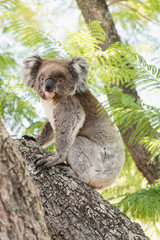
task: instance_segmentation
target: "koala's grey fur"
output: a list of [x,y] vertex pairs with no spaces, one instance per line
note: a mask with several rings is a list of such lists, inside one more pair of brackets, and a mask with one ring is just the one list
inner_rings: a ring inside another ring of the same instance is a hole
[[[84,59],[80,57],[75,57],[71,60],[53,59],[43,59],[38,56],[34,56],[27,58],[24,62],[24,81],[28,87],[34,88],[40,96],[48,121],[40,134],[37,138],[37,142],[44,147],[48,145],[55,140],[56,150],[54,156],[47,159],[38,161],[37,166],[44,164],[45,166],[50,167],[65,161],[70,165],[62,168],[68,176],[71,176],[85,182],[95,189],[102,189],[111,185],[119,174],[123,166],[125,157],[122,140],[115,127],[107,116],[107,112],[104,116],[99,115],[98,108],[99,103],[97,100],[91,93],[87,87],[87,79],[88,67]],[[56,83],[52,92],[46,92],[45,85],[47,79],[53,79]]]

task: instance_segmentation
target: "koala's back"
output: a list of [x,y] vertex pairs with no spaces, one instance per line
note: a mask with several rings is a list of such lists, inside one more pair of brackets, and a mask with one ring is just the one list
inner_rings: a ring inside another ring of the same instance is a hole
[[79,136],[85,136],[91,140],[102,146],[103,146],[109,143],[113,143],[117,144],[117,142],[122,142],[121,138],[117,131],[116,127],[112,124],[112,122],[105,111],[105,109],[100,115],[100,108],[101,106],[97,99],[93,96],[89,90],[87,90],[87,91],[81,94],[77,94],[77,96],[85,112],[85,121],[82,128],[80,129]]
[[89,90],[88,90],[83,93],[72,96],[78,98],[81,105],[85,113],[85,120],[82,127],[79,132],[75,141],[69,151],[67,161],[71,167],[77,173],[81,180],[88,183],[92,188],[97,189],[102,189],[108,187],[112,184],[119,174],[123,166],[125,157],[124,153],[124,149],[123,142],[119,133],[117,129],[110,119],[105,111],[105,109],[101,115],[99,110],[100,106],[98,100],[93,96]]

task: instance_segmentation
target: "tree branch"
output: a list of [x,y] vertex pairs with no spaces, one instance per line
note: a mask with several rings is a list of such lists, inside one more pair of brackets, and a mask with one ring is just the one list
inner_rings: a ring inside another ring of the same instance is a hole
[[131,239],[148,240],[148,237],[145,236],[139,224],[131,222],[126,216],[119,211],[119,209],[113,206],[102,198],[99,193],[95,191],[85,184],[77,180],[65,176],[60,172],[59,165],[48,170],[41,170],[43,169],[36,170],[35,167],[34,160],[36,155],[45,157],[50,154],[33,142],[28,142],[24,140],[16,140],[15,143],[22,155],[26,160],[32,177],[40,192],[41,200],[43,204],[45,215],[45,219],[48,227],[49,233],[52,239],[65,240],[73,239],[76,240],[92,240],[117,239],[122,240],[126,239],[131,240]]
[[129,1],[127,0],[109,0],[110,3],[106,5],[108,5],[108,7],[114,4],[116,4],[120,2]]
[[135,12],[146,20],[152,22],[154,22],[152,20],[145,16],[137,10],[134,8],[126,4],[125,4],[118,2],[117,4],[125,7],[130,9]]
[[44,219],[44,215],[42,205],[40,201],[39,193],[33,183],[28,171],[27,171],[25,162],[21,155],[10,138],[2,123],[0,118],[0,240],[21,240],[19,239],[27,240],[50,240],[50,236],[48,235],[48,231]]
[[108,5],[109,8],[110,6],[116,4],[126,7],[130,9],[138,14],[146,20],[152,22],[153,22],[153,21],[141,13],[139,11],[132,7],[127,4],[121,3],[124,2],[128,2],[128,0],[113,0],[108,2],[110,2]]

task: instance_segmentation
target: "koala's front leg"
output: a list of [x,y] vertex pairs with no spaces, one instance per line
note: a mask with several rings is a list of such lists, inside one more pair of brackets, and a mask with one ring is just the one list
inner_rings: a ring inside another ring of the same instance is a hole
[[46,147],[51,144],[54,140],[54,133],[52,128],[49,122],[46,122],[46,123],[43,128],[42,130],[36,139],[36,141],[40,146],[45,147]]
[[54,156],[51,156],[45,159],[40,159],[36,164],[37,167],[42,166],[42,165],[47,168],[62,163],[66,160],[68,152],[70,148],[75,141],[75,140],[80,128],[82,127],[85,119],[85,114],[83,109],[78,99],[74,96],[70,97],[69,97],[61,102],[57,106],[53,111],[53,120],[55,139],[55,145],[56,149],[55,154]]

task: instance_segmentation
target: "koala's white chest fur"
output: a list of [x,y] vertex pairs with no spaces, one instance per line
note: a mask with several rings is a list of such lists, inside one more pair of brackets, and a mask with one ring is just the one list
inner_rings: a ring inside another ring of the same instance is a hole
[[49,100],[51,101],[47,100],[41,100],[43,105],[43,107],[45,111],[46,116],[48,119],[53,129],[55,128],[54,124],[53,111],[56,106],[55,105],[53,102],[54,101]]

